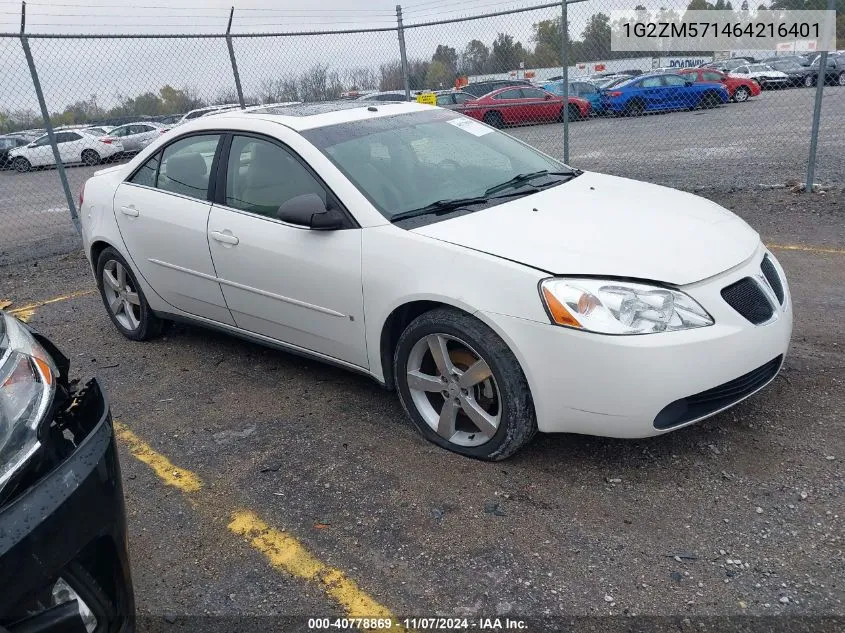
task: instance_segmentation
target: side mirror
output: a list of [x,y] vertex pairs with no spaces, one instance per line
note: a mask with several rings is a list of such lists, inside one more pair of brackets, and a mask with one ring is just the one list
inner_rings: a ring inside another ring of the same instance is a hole
[[343,228],[345,219],[342,213],[336,209],[328,209],[321,198],[316,194],[310,193],[297,196],[287,201],[280,206],[277,212],[277,218],[287,223],[305,227],[315,230],[335,230]]
[[688,80],[686,81],[685,82],[686,86],[692,86],[694,83],[694,81]]

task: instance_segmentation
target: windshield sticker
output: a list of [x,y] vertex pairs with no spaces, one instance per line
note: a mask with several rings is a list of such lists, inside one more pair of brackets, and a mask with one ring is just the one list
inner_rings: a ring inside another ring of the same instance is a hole
[[449,120],[448,123],[475,136],[482,136],[492,132],[492,129],[470,118],[461,117]]

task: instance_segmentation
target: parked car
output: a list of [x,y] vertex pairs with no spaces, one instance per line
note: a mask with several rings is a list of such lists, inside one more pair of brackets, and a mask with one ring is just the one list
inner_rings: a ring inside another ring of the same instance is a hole
[[94,631],[104,633],[134,630],[134,600],[128,556],[125,510],[118,457],[109,406],[96,380],[80,383],[69,381],[69,361],[50,341],[8,314],[0,312],[0,533],[0,630],[11,633],[38,632],[50,633]]
[[632,78],[604,91],[605,109],[617,115],[637,116],[650,112],[680,109],[716,107],[729,101],[729,94],[725,85],[712,83],[696,83],[679,74],[651,74]]
[[29,141],[17,136],[5,135],[0,137],[0,169],[4,169],[11,166],[11,162],[8,155],[10,150],[19,147],[27,145]]
[[788,75],[765,64],[751,64],[737,67],[731,70],[731,74],[748,78],[755,80],[764,89],[784,88],[790,85],[790,80]]
[[138,152],[145,147],[151,142],[170,130],[170,127],[160,123],[146,122],[139,122],[121,126],[111,130],[108,134],[100,139],[104,143],[110,143],[119,142],[123,147],[124,153],[129,154]]
[[[61,160],[64,164],[82,163],[90,166],[97,165],[102,161],[120,154],[123,150],[123,146],[119,142],[105,143],[95,136],[86,133],[82,130],[76,131],[55,131],[55,137]],[[56,164],[49,138],[46,134],[27,145],[9,150],[9,159],[16,172],[26,172],[35,167],[52,166]]]
[[[845,86],[845,53],[835,52],[830,52],[827,59],[825,75],[826,79],[839,86]],[[820,56],[817,56],[810,64],[810,68],[818,69],[820,64]]]
[[101,125],[97,126],[88,126],[80,129],[86,133],[97,136],[108,134],[115,126]]
[[[590,106],[590,113],[598,115],[604,113],[604,102],[600,90],[594,83],[587,81],[571,81],[569,84],[569,95],[583,99],[589,102]],[[543,89],[557,96],[563,96],[563,81],[549,82],[543,85]]]
[[385,91],[381,92],[377,92],[365,94],[354,100],[361,101],[381,101],[385,102],[406,101],[406,96],[404,91]]
[[522,86],[533,87],[532,83],[526,80],[510,79],[502,79],[498,80],[489,80],[470,83],[460,89],[470,94],[477,98],[485,95],[495,90],[506,87],[517,86]]
[[163,125],[172,127],[178,124],[179,122],[185,115],[184,113],[179,113],[165,116],[157,117],[154,121]]
[[770,65],[774,62],[778,62],[789,61],[794,62],[802,66],[809,66],[815,54],[814,52],[813,57],[808,58],[806,55],[786,55],[770,57],[760,60],[762,63]]
[[[463,114],[482,121],[494,127],[500,128],[506,125],[516,125],[534,123],[549,123],[563,120],[564,112],[564,99],[539,88],[524,87],[515,87],[501,88],[474,100],[465,102]],[[570,97],[568,103],[569,120],[587,119],[590,113],[590,105],[587,100],[576,97]]]
[[792,303],[783,270],[752,228],[724,208],[688,193],[570,167],[493,128],[448,110],[414,103],[384,104],[375,109],[348,101],[263,108],[197,120],[154,142],[128,163],[93,175],[81,191],[80,217],[83,243],[109,316],[120,333],[133,341],[154,338],[166,319],[186,320],[360,372],[396,390],[415,427],[432,442],[464,455],[491,460],[506,458],[528,442],[537,430],[628,437],[653,436],[697,422],[744,400],[774,379],[784,360],[792,330]]
[[751,97],[761,95],[761,87],[757,82],[749,78],[741,77],[727,74],[715,69],[705,68],[690,68],[678,71],[678,74],[686,79],[691,79],[697,83],[702,83],[706,82],[723,84],[727,88],[730,99],[736,102],[742,102],[746,101]]
[[223,104],[219,105],[214,105],[198,108],[185,113],[177,122],[173,124],[174,127],[195,119],[211,114],[217,113],[224,110],[235,109],[241,106],[238,104]]
[[[814,67],[810,65],[805,66],[791,60],[784,61],[774,61],[767,64],[771,67],[786,74],[788,78],[788,82],[790,86],[798,86],[811,87],[815,85],[818,79],[819,73],[819,69],[818,64]],[[824,81],[826,85],[836,85],[838,82],[839,74],[835,68],[829,65],[825,73]]]
[[748,59],[740,57],[714,61],[705,63],[700,66],[702,68],[713,68],[727,73],[738,67],[747,65],[750,63]]
[[474,99],[474,96],[466,92],[454,90],[435,91],[436,99],[436,105],[446,109],[462,111],[466,102]]

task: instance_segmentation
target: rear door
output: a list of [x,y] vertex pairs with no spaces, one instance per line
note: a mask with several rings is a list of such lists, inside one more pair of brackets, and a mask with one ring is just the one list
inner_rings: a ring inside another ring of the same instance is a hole
[[60,132],[56,134],[56,141],[61,159],[63,163],[77,162],[81,161],[81,154],[85,144],[81,135],[75,132]]
[[639,83],[639,91],[640,96],[644,101],[648,110],[662,109],[666,107],[666,87],[663,82],[663,76],[653,76],[642,79]]
[[162,299],[172,306],[187,313],[231,325],[235,324],[226,305],[212,262],[207,236],[207,225],[211,206],[208,189],[221,134],[206,132],[183,137],[173,142],[144,163],[133,175],[118,187],[114,200],[114,212],[122,237],[135,268]]
[[524,108],[521,107],[524,102],[520,88],[512,88],[496,94],[493,98],[495,105],[491,106],[501,113],[504,122],[512,124],[523,122],[527,115]]
[[678,75],[668,74],[661,77],[664,84],[664,107],[669,108],[684,108],[693,107],[697,104],[698,98],[698,91],[686,85],[687,79]]

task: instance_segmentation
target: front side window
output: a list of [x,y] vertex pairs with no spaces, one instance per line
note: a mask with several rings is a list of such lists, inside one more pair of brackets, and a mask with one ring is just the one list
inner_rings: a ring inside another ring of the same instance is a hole
[[446,110],[434,110],[366,120],[361,120],[303,131],[302,135],[319,149],[388,220],[400,213],[419,209],[440,200],[484,196],[487,190],[520,175],[546,170],[550,172],[569,171],[568,167],[506,135],[475,121]]
[[458,104],[462,104],[469,100],[474,99],[473,95],[468,94],[460,92],[462,93],[455,93],[453,96],[454,101]]
[[522,88],[522,95],[524,98],[541,99],[545,99],[547,93],[542,90],[534,88]]
[[163,152],[156,185],[158,189],[203,200],[207,199],[210,169],[220,137],[216,134],[191,136],[181,139],[167,146]]
[[658,77],[650,77],[643,79],[640,83],[640,87],[645,88],[653,88],[660,87],[663,85],[661,77],[657,76]]
[[451,94],[445,94],[443,95],[438,95],[436,99],[436,105],[441,106],[452,105],[454,102]]
[[113,137],[120,138],[126,136],[129,132],[130,126],[122,126],[124,127],[119,127],[111,131],[109,135]]
[[230,207],[270,217],[276,218],[280,206],[289,200],[298,196],[312,193],[317,194],[325,203],[327,199],[326,190],[296,157],[284,148],[267,140],[243,136],[235,136],[232,141],[227,168],[225,204]]
[[510,90],[506,90],[494,96],[494,99],[499,100],[505,100],[518,99],[522,98],[521,95],[521,91],[518,89],[512,89]]

